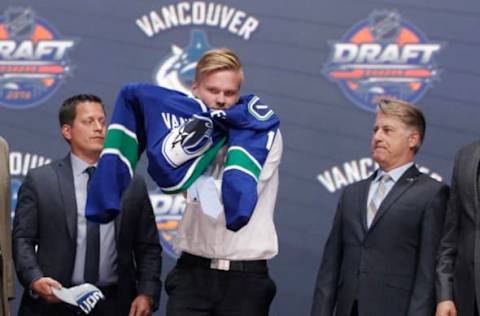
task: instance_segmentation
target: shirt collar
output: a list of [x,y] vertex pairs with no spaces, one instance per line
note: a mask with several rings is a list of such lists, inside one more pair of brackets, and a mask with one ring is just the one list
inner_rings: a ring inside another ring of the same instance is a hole
[[[90,165],[86,162],[74,154],[72,153],[70,153],[70,157],[73,171],[73,173],[75,177],[79,176],[83,173],[84,173],[86,168],[90,167]],[[96,166],[96,165],[97,164],[93,165]]]
[[386,173],[388,173],[394,182],[396,183],[401,176],[412,166],[414,165],[414,161],[412,161],[408,163],[393,169],[388,172],[383,171],[382,169],[378,169],[377,175],[376,176],[374,180],[375,182],[380,180],[382,176]]

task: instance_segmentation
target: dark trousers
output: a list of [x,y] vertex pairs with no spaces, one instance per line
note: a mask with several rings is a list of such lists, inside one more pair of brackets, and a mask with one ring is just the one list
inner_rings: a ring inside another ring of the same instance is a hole
[[175,267],[168,275],[165,281],[165,289],[169,296],[167,304],[167,316],[268,316],[269,308],[276,292],[275,282],[269,277],[268,270],[265,264],[263,269],[244,271],[226,271],[211,269],[201,261],[197,262],[180,258]]
[[[6,306],[3,305],[3,299],[4,295],[3,290],[3,270],[0,266],[0,300],[1,300],[0,305],[0,316],[2,316],[7,315],[6,310]],[[0,265],[2,264],[2,261],[3,259],[0,251]]]
[[358,306],[357,301],[354,301],[351,312],[351,316],[359,316],[358,310]]

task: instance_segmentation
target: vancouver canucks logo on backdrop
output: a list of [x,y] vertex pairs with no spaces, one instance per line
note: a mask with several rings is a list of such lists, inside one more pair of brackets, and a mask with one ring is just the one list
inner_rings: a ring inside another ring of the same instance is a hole
[[[152,76],[155,83],[163,87],[179,91],[191,95],[190,90],[195,74],[195,68],[198,61],[205,52],[212,48],[211,42],[216,47],[224,47],[227,34],[229,47],[232,47],[231,38],[247,42],[257,33],[261,24],[260,20],[243,8],[237,8],[229,4],[200,0],[196,0],[192,2],[184,1],[169,2],[164,0],[161,6],[153,2],[151,7],[134,20],[138,31],[147,38],[158,41],[159,44],[167,43],[169,50],[167,54],[159,56],[155,63],[155,68]],[[185,202],[182,194],[172,195],[166,195],[158,191],[150,192],[150,196],[155,212],[158,231],[163,248],[168,255],[175,257],[172,244],[177,232],[177,228],[184,212]],[[172,113],[163,113],[162,118],[170,129],[175,130],[179,133],[174,132],[171,145],[183,148],[186,155],[195,155],[207,148],[212,139],[210,134],[204,136],[196,130],[191,130],[178,127],[186,121]],[[260,118],[269,116],[268,109],[256,105],[251,108]],[[204,122],[200,122],[199,131],[208,127]],[[183,36],[179,43],[179,34]],[[220,111],[215,115],[223,115]],[[172,158],[171,162],[176,163]]]
[[332,49],[328,62],[324,65],[324,74],[332,81],[338,84],[344,95],[355,104],[364,109],[374,111],[376,107],[373,101],[375,97],[389,95],[415,104],[429,89],[439,74],[439,70],[435,62],[435,57],[442,48],[441,44],[429,41],[423,33],[412,24],[404,19],[396,11],[374,11],[368,18],[356,24],[338,41],[331,43]]
[[171,195],[164,194],[158,189],[149,193],[150,198],[154,210],[156,222],[161,244],[165,252],[170,256],[174,258],[177,257],[173,249],[173,241],[177,234],[177,229],[184,212],[185,204],[185,199],[181,194]]
[[200,30],[192,30],[190,42],[184,49],[176,45],[172,45],[172,50],[171,54],[161,61],[159,66],[155,74],[155,82],[159,85],[167,88],[172,89],[188,94],[190,93],[190,88],[195,75],[195,69],[197,62],[203,54],[205,52],[210,49],[210,47],[205,32]]
[[12,108],[23,108],[39,104],[49,98],[59,87],[71,69],[71,65],[67,57],[67,52],[74,46],[74,41],[65,39],[45,20],[39,17],[29,8],[8,8],[0,19],[0,104]]

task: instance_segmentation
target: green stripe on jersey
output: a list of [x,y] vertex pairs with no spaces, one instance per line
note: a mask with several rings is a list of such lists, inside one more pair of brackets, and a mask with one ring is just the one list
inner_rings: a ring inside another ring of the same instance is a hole
[[239,147],[231,147],[228,152],[227,157],[225,168],[234,169],[245,170],[249,172],[254,175],[258,182],[261,172],[261,168],[256,160],[251,156],[243,149]]
[[169,188],[161,188],[164,193],[169,194],[175,194],[179,193],[188,189],[191,185],[207,168],[212,162],[219,151],[224,145],[226,142],[227,137],[224,137],[208,150],[194,162],[187,173],[185,178],[179,183],[182,185]]
[[134,170],[138,159],[138,143],[136,139],[129,135],[124,131],[120,129],[109,129],[107,133],[106,138],[104,145],[104,149],[111,149],[118,150],[122,156],[126,158],[130,164],[131,169]]

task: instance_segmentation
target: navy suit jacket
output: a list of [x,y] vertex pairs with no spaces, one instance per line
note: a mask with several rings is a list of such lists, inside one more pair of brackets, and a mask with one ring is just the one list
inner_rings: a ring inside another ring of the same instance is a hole
[[[25,289],[20,308],[19,315],[48,315],[51,304],[47,304],[40,298],[34,298],[28,293],[32,281],[44,276],[50,277],[58,281],[65,287],[70,287],[76,251],[77,213],[74,183],[70,155],[63,159],[55,161],[45,166],[31,170],[28,174],[19,191],[13,230],[13,249],[15,266],[19,280]],[[127,315],[132,301],[139,294],[147,294],[158,304],[161,288],[160,276],[161,268],[161,250],[153,212],[144,181],[136,176],[122,198],[122,213],[115,219],[118,275],[118,300],[122,315]]]
[[351,185],[345,189],[340,199],[331,232],[327,241],[317,279],[311,316],[350,316],[353,304],[357,302],[359,315],[378,316],[398,316],[413,315],[432,316],[435,308],[434,282],[436,253],[442,227],[448,191],[448,187],[419,172],[413,165],[402,175],[382,202],[370,228],[367,227],[366,212],[369,187],[376,174],[367,179]]
[[457,153],[452,177],[451,192],[448,204],[443,235],[439,249],[437,269],[437,301],[454,300],[459,316],[474,314],[475,302],[480,303],[480,217],[480,182],[480,140],[464,147]]

